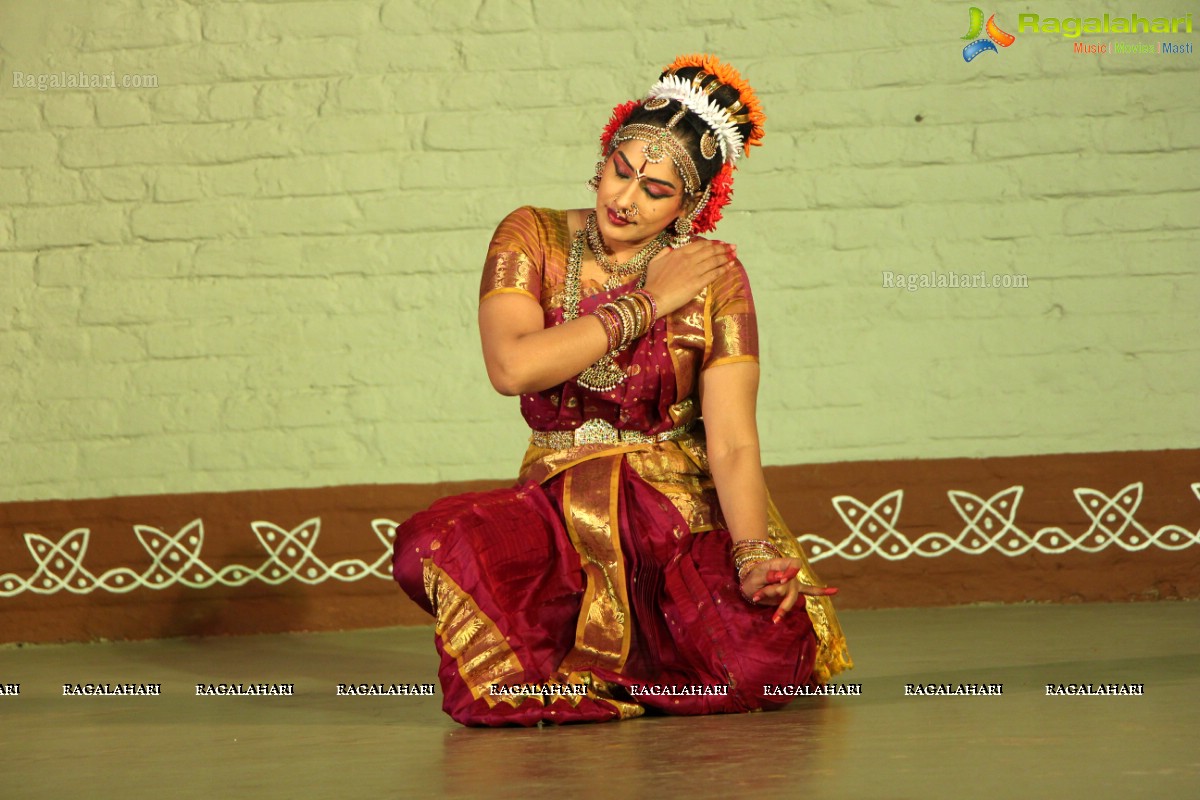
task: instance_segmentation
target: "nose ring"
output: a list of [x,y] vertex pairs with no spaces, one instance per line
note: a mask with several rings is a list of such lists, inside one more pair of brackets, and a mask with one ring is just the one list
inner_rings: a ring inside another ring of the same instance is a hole
[[626,213],[626,216],[629,217],[637,216],[640,212],[640,211],[635,203],[631,203],[630,207]]

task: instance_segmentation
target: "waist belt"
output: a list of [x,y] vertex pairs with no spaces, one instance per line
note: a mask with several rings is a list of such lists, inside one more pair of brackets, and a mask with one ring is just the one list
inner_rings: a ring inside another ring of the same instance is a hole
[[607,421],[600,419],[586,420],[578,429],[563,431],[533,431],[530,440],[534,446],[553,449],[564,449],[581,445],[598,444],[651,443],[666,441],[679,438],[686,434],[690,426],[685,424],[658,434],[648,434],[638,431],[620,430]]

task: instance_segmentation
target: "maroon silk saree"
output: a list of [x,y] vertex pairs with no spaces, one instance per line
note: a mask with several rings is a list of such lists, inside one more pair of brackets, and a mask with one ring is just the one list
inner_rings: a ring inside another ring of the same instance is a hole
[[[465,725],[526,725],[619,719],[647,713],[700,714],[778,708],[787,702],[768,687],[815,685],[851,664],[829,598],[806,598],[807,614],[795,612],[773,625],[772,608],[755,606],[742,599],[729,553],[729,541],[708,467],[696,390],[700,370],[739,360],[758,360],[753,301],[741,266],[716,281],[684,308],[656,322],[652,330],[616,360],[629,376],[610,392],[593,392],[572,381],[520,399],[523,417],[535,432],[567,432],[568,442],[537,440],[528,449],[515,487],[446,498],[407,520],[397,530],[393,575],[410,597],[434,616],[445,711]],[[542,305],[547,327],[562,322],[562,290],[569,239],[565,213],[526,207],[508,216],[492,239],[480,299],[500,291],[528,293]],[[769,503],[769,536],[786,555],[803,558],[797,542]],[[608,291],[593,285],[584,288],[580,315],[632,288],[628,285]],[[598,433],[573,443],[569,433],[585,425]],[[807,583],[820,583],[806,564],[799,578]],[[614,431],[635,431],[636,441],[620,440]]]

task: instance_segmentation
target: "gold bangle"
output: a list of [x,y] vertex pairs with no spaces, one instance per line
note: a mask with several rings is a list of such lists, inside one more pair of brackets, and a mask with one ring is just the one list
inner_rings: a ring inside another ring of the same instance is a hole
[[632,341],[633,337],[634,321],[631,313],[623,303],[613,303],[614,306],[621,318],[622,324],[622,337],[617,351],[623,351]]
[[763,539],[748,539],[739,541],[733,542],[730,549],[731,555],[735,556],[739,553],[748,550],[756,550],[763,549],[775,553],[777,557],[782,557],[782,553],[778,549],[774,543],[769,540]]
[[653,321],[650,315],[650,308],[643,295],[639,292],[635,292],[630,295],[631,301],[639,310],[639,336],[644,335],[650,331]]
[[645,288],[635,290],[634,294],[642,298],[648,308],[651,328],[658,317],[656,301],[653,296]]
[[737,576],[739,585],[744,580],[746,576],[755,565],[771,559],[758,559],[745,563],[737,572]]
[[646,323],[646,310],[640,299],[636,294],[628,295],[630,304],[636,310],[637,324],[638,330],[637,337],[643,336],[648,330],[648,326]]
[[783,557],[783,555],[772,541],[762,539],[752,539],[734,542],[730,549],[739,585],[755,564]]
[[735,570],[741,572],[745,566],[750,563],[773,560],[774,556],[770,553],[766,551],[759,551],[754,553],[748,553],[735,560]]
[[627,295],[618,299],[618,303],[625,309],[629,316],[631,324],[631,334],[629,338],[630,344],[634,338],[636,338],[641,335],[641,329],[642,323],[640,318],[639,309],[629,300],[629,296]]

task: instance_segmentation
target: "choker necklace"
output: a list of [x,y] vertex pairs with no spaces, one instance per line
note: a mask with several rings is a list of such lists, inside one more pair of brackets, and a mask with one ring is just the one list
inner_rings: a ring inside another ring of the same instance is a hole
[[669,240],[665,231],[661,232],[648,244],[641,249],[628,261],[623,264],[614,263],[607,255],[602,237],[599,231],[595,212],[590,212],[586,220],[585,227],[588,246],[601,269],[611,277],[605,283],[605,289],[615,288],[625,276],[644,272],[651,260],[668,245]]

